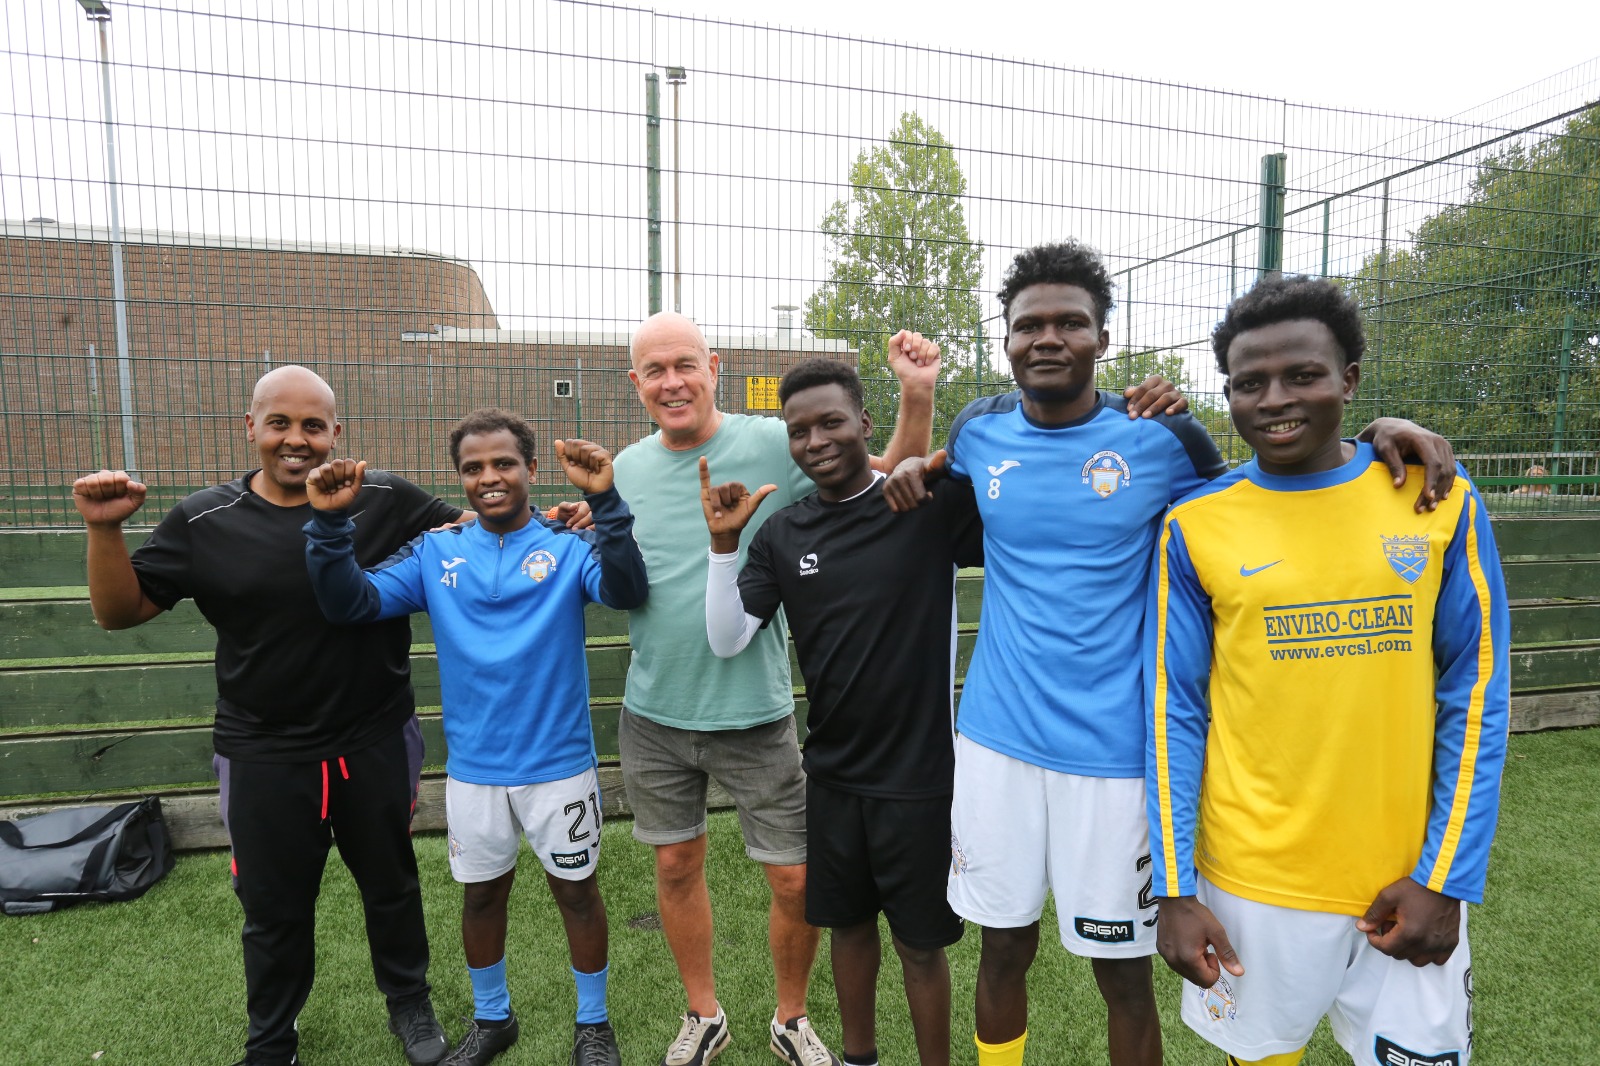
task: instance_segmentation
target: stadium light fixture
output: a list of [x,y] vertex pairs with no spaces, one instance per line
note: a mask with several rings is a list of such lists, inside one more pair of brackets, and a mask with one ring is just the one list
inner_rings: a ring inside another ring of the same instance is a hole
[[96,25],[102,83],[103,121],[105,130],[108,192],[111,225],[110,244],[123,452],[123,466],[131,476],[138,477],[134,437],[130,359],[122,243],[120,194],[115,149],[115,125],[109,53],[109,25],[112,13],[104,0],[76,0],[90,21]]

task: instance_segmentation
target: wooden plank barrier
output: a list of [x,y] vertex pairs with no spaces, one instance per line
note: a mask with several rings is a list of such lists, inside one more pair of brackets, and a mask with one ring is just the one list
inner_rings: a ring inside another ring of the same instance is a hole
[[[109,801],[130,794],[160,792],[179,848],[224,846],[211,775],[210,719],[215,699],[212,631],[189,601],[141,627],[109,634],[94,625],[84,586],[84,536],[81,531],[1,532],[0,539],[0,817],[15,817],[66,804]],[[1495,530],[1512,607],[1512,729],[1526,731],[1600,724],[1600,518],[1496,518]],[[593,605],[586,613],[591,709],[607,815],[628,814],[626,795],[615,763],[617,722],[629,656],[626,615]],[[439,680],[427,618],[413,618],[413,676],[429,755],[416,823],[419,830],[443,827],[442,768],[445,748],[438,710]],[[958,678],[967,670],[981,609],[982,575],[974,570],[958,578]],[[141,542],[147,531],[129,531],[130,548]],[[806,704],[803,696],[795,704],[803,731]],[[714,791],[712,804],[726,806],[728,797]]]

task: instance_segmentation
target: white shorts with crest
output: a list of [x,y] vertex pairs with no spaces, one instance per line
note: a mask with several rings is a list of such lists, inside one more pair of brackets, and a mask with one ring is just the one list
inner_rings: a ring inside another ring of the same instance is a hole
[[447,838],[452,876],[460,883],[476,883],[491,880],[515,868],[520,840],[524,836],[548,874],[567,880],[581,880],[593,874],[599,858],[601,821],[599,785],[593,768],[564,780],[517,786],[499,786],[468,783],[446,778]]
[[1467,1066],[1471,1052],[1472,979],[1465,904],[1461,908],[1460,943],[1446,964],[1418,966],[1384,955],[1370,944],[1349,915],[1299,910],[1251,901],[1222,890],[1201,877],[1197,895],[1223,925],[1246,973],[1238,978],[1225,973],[1210,990],[1184,982],[1181,1013],[1185,1022],[1203,1038],[1244,1062],[1303,1049],[1323,1015],[1328,1016],[1335,1038],[1358,1066]]

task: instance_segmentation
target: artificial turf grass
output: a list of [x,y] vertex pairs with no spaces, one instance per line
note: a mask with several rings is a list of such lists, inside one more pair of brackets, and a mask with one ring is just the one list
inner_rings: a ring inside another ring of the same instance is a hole
[[[0,1063],[227,1064],[240,1056],[245,1029],[238,907],[229,890],[225,852],[181,856],[173,875],[140,901],[0,920]],[[1472,913],[1478,1049],[1483,1062],[1585,1061],[1600,1044],[1600,1008],[1581,945],[1600,943],[1600,729],[1512,737],[1500,834],[1491,866],[1488,904]],[[630,822],[607,825],[599,874],[611,921],[611,1008],[626,1064],[656,1064],[676,1029],[683,996],[662,933],[649,922],[629,924],[656,911],[650,851],[630,838]],[[372,980],[354,884],[335,857],[330,866],[319,911],[318,980],[301,1019],[302,1059],[309,1066],[403,1063]],[[774,1002],[765,931],[767,892],[759,868],[744,857],[735,817],[713,814],[710,861],[720,999],[729,1014],[734,1043],[718,1064],[772,1064],[765,1030]],[[524,849],[511,907],[508,965],[513,1002],[522,1021],[522,1040],[500,1060],[508,1065],[566,1062],[575,999],[558,918],[538,866]],[[1030,1063],[1104,1063],[1103,1011],[1087,964],[1061,949],[1049,910],[1031,978]],[[460,890],[449,878],[442,835],[417,837],[433,963],[434,1003],[453,1040],[472,1004],[458,934]],[[916,1062],[897,959],[888,949],[879,980],[879,1046],[886,1064]],[[974,928],[952,951],[954,1063],[972,1064],[971,1015],[980,933]],[[1155,967],[1168,1064],[1215,1066],[1221,1056],[1186,1029],[1177,1016],[1178,981],[1158,960]],[[813,1020],[831,1047],[838,1048],[837,1016],[825,934],[810,993]],[[1311,1046],[1312,1066],[1348,1061],[1322,1026]]]

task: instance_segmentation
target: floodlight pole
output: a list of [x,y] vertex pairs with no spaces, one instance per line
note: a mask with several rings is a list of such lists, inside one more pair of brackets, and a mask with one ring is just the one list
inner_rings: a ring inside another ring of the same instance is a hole
[[103,122],[105,130],[108,190],[111,226],[110,244],[123,455],[123,466],[132,477],[138,477],[134,437],[131,374],[122,244],[120,193],[115,150],[115,128],[109,50],[110,8],[101,0],[78,0],[88,19],[97,29],[103,100]]
[[682,67],[667,67],[666,74],[668,82],[673,88],[673,176],[674,206],[674,312],[682,313],[681,230],[681,188],[679,90],[686,81],[686,69]]

